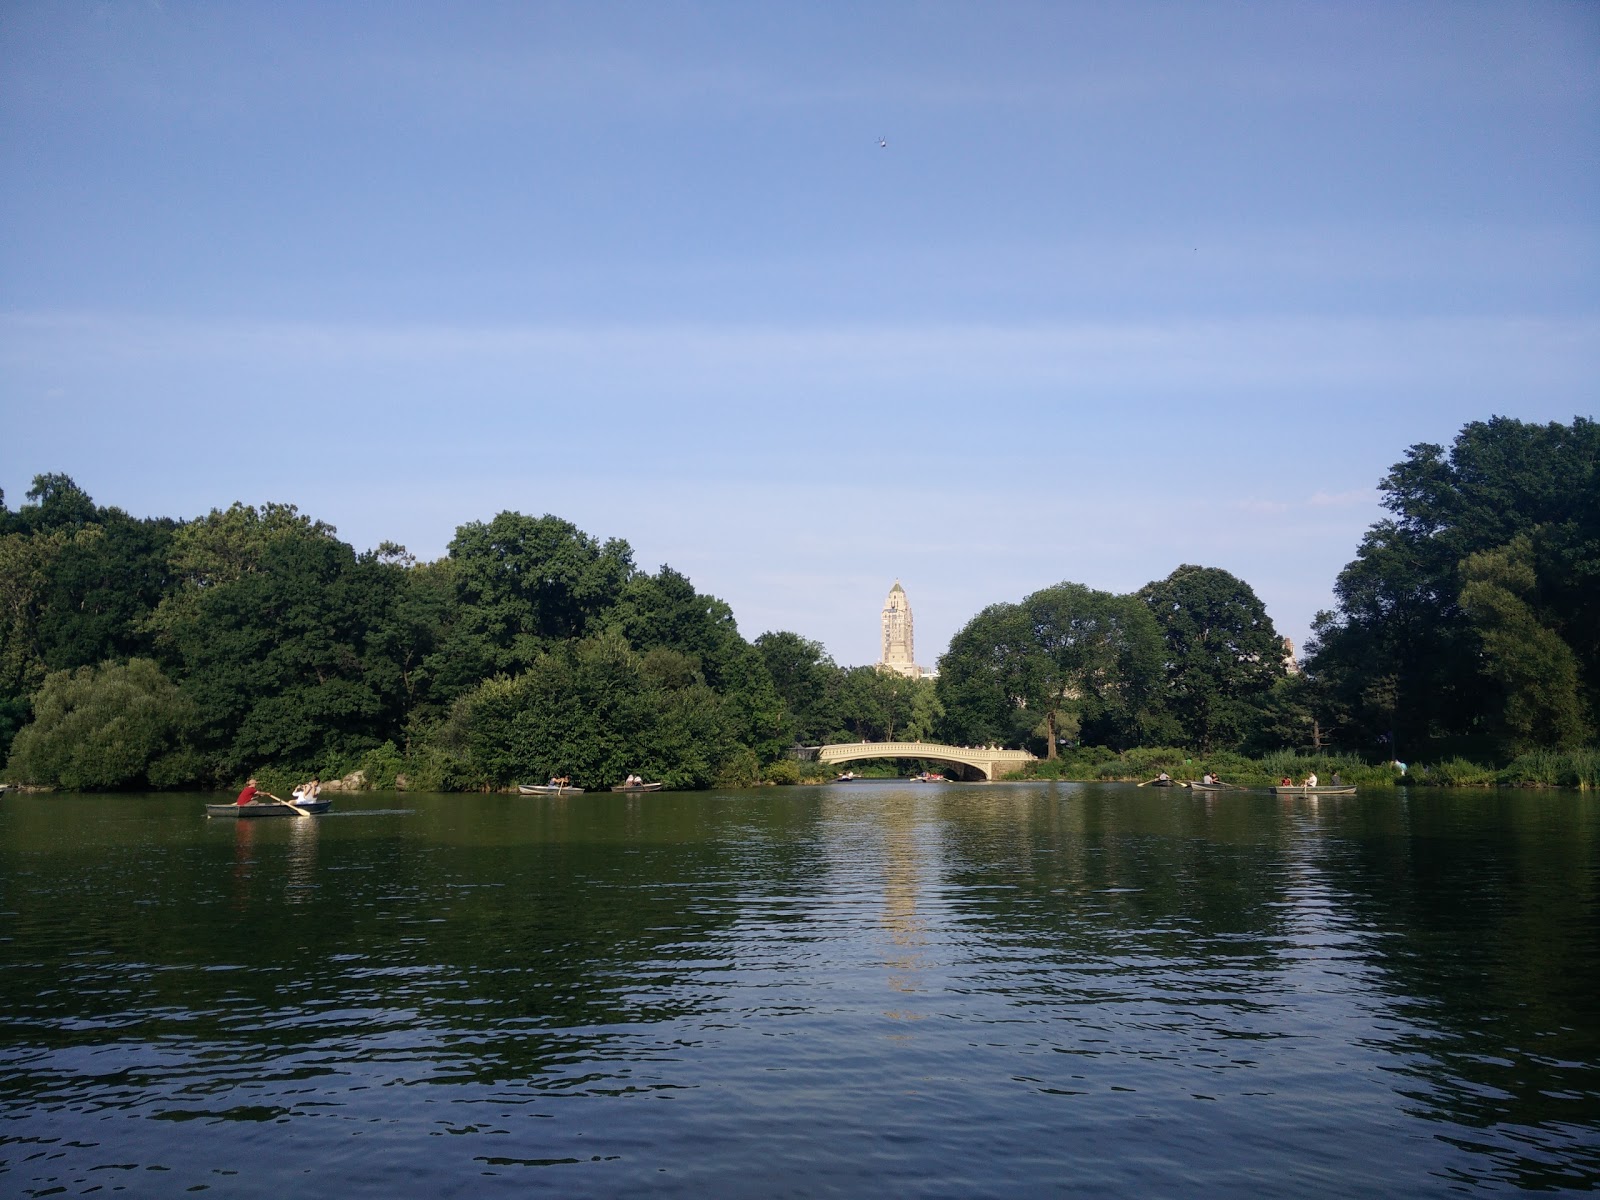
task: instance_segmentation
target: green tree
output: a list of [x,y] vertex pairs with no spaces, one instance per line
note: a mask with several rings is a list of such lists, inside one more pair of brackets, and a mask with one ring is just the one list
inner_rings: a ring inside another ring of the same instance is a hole
[[787,631],[768,632],[756,639],[754,644],[783,703],[797,743],[818,746],[843,725],[837,707],[841,670],[819,643]]
[[26,529],[34,532],[78,528],[98,522],[99,512],[88,494],[69,476],[59,473],[48,473],[35,476],[26,497],[34,503],[22,507],[17,516],[19,523]]
[[602,543],[565,521],[550,515],[536,518],[505,510],[489,522],[470,522],[459,527],[449,546],[450,573],[456,592],[455,609],[438,647],[425,664],[437,700],[446,703],[491,675],[522,671],[553,644],[599,631],[602,615],[615,604],[634,569],[628,543],[614,539]]
[[1185,743],[1203,752],[1236,746],[1243,740],[1275,683],[1284,678],[1282,643],[1258,597],[1247,584],[1225,570],[1185,564],[1163,580],[1148,584],[1138,593],[1159,624],[1165,644],[1165,706],[1183,729]]
[[182,581],[150,618],[161,646],[177,663],[183,690],[203,716],[201,742],[216,777],[232,778],[265,762],[326,771],[394,737],[403,720],[403,689],[390,644],[371,639],[388,625],[402,585],[403,568],[370,555],[358,557],[327,525],[300,516],[290,505],[256,510],[239,505],[179,529],[173,539],[173,568]]
[[66,475],[36,475],[28,503],[16,514],[0,512],[0,710],[0,756],[30,713],[29,697],[49,672],[150,653],[151,643],[141,626],[167,586],[166,546],[175,523],[168,521],[136,521],[117,509],[102,509]]
[[1484,647],[1479,669],[1501,695],[1500,726],[1506,752],[1511,756],[1540,747],[1573,748],[1583,744],[1592,734],[1579,690],[1578,662],[1570,647],[1534,610],[1530,601],[1538,590],[1531,536],[1520,533],[1504,547],[1471,555],[1463,562],[1461,605]]
[[1594,598],[1600,569],[1600,425],[1586,418],[1540,426],[1498,417],[1465,425],[1448,452],[1434,444],[1413,445],[1380,485],[1392,517],[1374,525],[1335,584],[1336,610],[1318,615],[1305,666],[1317,680],[1337,741],[1348,748],[1409,756],[1479,753],[1502,731],[1504,696],[1485,686],[1480,664],[1485,649],[1482,624],[1463,607],[1464,565],[1472,555],[1505,547],[1521,534],[1532,542],[1533,584],[1524,599],[1536,620],[1566,642],[1576,661],[1577,690],[1592,711],[1600,682],[1600,602]]
[[383,688],[396,693],[405,716],[401,741],[408,751],[413,740],[445,717],[458,692],[437,680],[432,670],[444,660],[438,655],[457,612],[452,562],[447,558],[433,563],[419,563],[401,547],[386,541],[370,556],[362,556],[362,565],[373,585],[372,623],[365,632],[365,658],[388,675]]
[[77,541],[97,538],[100,532],[94,528],[86,530],[57,530],[47,533],[14,532],[0,536],[0,697],[23,701],[24,711],[27,697],[39,687],[48,671],[39,629],[46,597],[50,590],[50,569],[66,548]]
[[1277,681],[1251,712],[1242,748],[1246,755],[1272,754],[1275,750],[1321,749],[1323,736],[1314,713],[1320,708],[1314,695],[1315,683],[1304,675],[1286,675]]
[[53,671],[151,653],[153,644],[146,623],[168,588],[167,550],[175,529],[174,521],[136,521],[118,509],[98,510],[96,524],[82,526],[63,543],[47,567],[37,628],[39,647],[46,663]]
[[584,788],[609,787],[634,771],[677,788],[709,786],[720,767],[738,749],[720,699],[701,679],[689,656],[661,648],[641,657],[614,631],[589,639],[557,643],[517,676],[491,679],[463,698],[454,719],[470,761],[491,781],[501,784],[565,775]]
[[1161,634],[1148,608],[1136,598],[1095,591],[1077,584],[1063,583],[1032,594],[1017,605],[995,605],[983,611],[956,635],[941,662],[937,689],[946,712],[945,727],[955,741],[1018,745],[1042,727],[1046,756],[1054,758],[1065,720],[1077,721],[1084,738],[1110,746],[1137,745],[1159,719],[1152,707],[1161,671]]
[[755,752],[760,762],[771,762],[786,750],[793,737],[793,728],[761,654],[740,636],[731,608],[722,600],[696,592],[689,578],[664,564],[657,574],[635,573],[623,586],[616,603],[604,616],[604,627],[617,631],[637,652],[666,647],[692,658],[707,684],[722,697],[739,740]]
[[1021,604],[1002,603],[988,606],[973,618],[952,639],[946,654],[940,658],[937,689],[946,713],[940,736],[951,743],[979,745],[1019,745],[1039,721],[1027,709],[1030,684],[1024,670],[1025,658],[1037,652],[1031,642],[1027,615]]
[[201,759],[189,742],[198,722],[196,710],[152,660],[135,658],[124,664],[111,663],[49,674],[34,699],[35,719],[15,737],[8,769],[14,776],[30,783],[82,791],[144,786],[169,787],[193,782],[201,773]]

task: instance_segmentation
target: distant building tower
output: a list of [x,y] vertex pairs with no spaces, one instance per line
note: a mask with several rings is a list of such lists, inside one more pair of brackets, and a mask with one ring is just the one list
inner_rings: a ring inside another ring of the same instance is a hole
[[1285,670],[1288,675],[1297,675],[1301,672],[1297,661],[1293,640],[1284,636],[1281,640],[1284,653],[1282,661]]
[[912,678],[920,678],[924,672],[915,662],[913,639],[913,620],[910,606],[903,588],[897,579],[889,593],[882,614],[882,650],[878,670],[889,671]]

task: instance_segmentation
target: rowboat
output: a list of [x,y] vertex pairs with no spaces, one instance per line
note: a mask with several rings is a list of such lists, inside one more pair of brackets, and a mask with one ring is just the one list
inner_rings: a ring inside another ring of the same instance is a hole
[[835,783],[842,783],[858,781],[864,778],[852,772],[847,772],[837,775],[833,781]]
[[664,786],[662,782],[652,782],[651,783],[625,784],[612,786],[609,791],[616,792],[653,792],[661,790]]
[[327,812],[331,805],[331,800],[318,800],[291,805],[270,802],[252,802],[242,806],[235,803],[209,804],[205,805],[207,817],[215,818],[254,818],[295,816],[297,812],[316,814]]
[[1176,786],[1175,781],[1169,778],[1165,779],[1157,779],[1149,782],[1149,786],[1162,787],[1169,787]]
[[1316,796],[1355,795],[1357,790],[1356,785],[1321,785],[1313,787],[1302,785],[1279,785],[1269,789],[1273,794],[1283,796]]
[[1215,783],[1209,784],[1192,781],[1185,785],[1195,791],[1210,793],[1237,790],[1245,790],[1239,785],[1219,784]]
[[526,795],[553,795],[558,796],[578,794],[583,794],[584,789],[570,785],[540,785],[518,784],[519,794]]

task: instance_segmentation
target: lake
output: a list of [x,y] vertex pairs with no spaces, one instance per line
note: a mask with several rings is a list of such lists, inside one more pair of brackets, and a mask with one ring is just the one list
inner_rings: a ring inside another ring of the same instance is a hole
[[1115,1197],[1395,1196],[1600,1186],[1600,804],[1592,793],[1389,791],[1316,801],[1083,784],[863,784],[641,796],[340,795],[326,817],[207,821],[201,795],[0,798],[0,1186],[7,1195],[434,1196],[1007,1196],[1060,1193]]

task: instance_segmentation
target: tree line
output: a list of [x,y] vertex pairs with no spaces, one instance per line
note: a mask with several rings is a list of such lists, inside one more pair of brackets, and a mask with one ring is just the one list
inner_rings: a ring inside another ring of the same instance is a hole
[[1285,671],[1283,644],[1251,586],[1221,568],[1186,565],[1126,596],[1065,582],[979,612],[953,639],[935,682],[835,664],[820,644],[784,630],[744,639],[729,607],[668,566],[641,571],[625,540],[598,540],[561,518],[508,512],[460,526],[442,559],[421,563],[392,542],[361,553],[292,505],[233,505],[192,520],[134,517],[95,501],[67,475],[39,475],[18,510],[0,503],[0,750],[12,779],[77,789],[220,786],[266,767],[334,777],[358,766],[379,784],[404,774],[416,788],[473,789],[563,773],[582,786],[607,786],[632,771],[680,788],[753,782],[784,762],[794,744],[901,739],[1023,746],[1048,759],[1067,745],[1259,753],[1328,748],[1376,759],[1466,754],[1488,759],[1591,744],[1600,695],[1600,435],[1594,421],[1539,425],[1497,418],[1467,425],[1450,448],[1416,444],[1380,484],[1391,517],[1373,525],[1335,584],[1336,609],[1318,615],[1302,673]]
[[558,517],[507,512],[459,527],[443,559],[421,563],[392,542],[359,554],[329,526],[287,505],[235,505],[194,520],[141,519],[99,504],[66,475],[38,475],[20,509],[0,505],[0,750],[14,779],[76,789],[217,786],[272,765],[286,772],[336,776],[359,766],[380,780],[406,773],[414,786],[475,789],[563,773],[584,786],[605,786],[632,771],[680,788],[752,781],[800,740],[871,740],[899,734],[930,735],[936,707],[931,686],[835,666],[815,644],[788,633],[744,640],[728,606],[667,565],[652,573],[638,568],[626,541],[596,539]]

